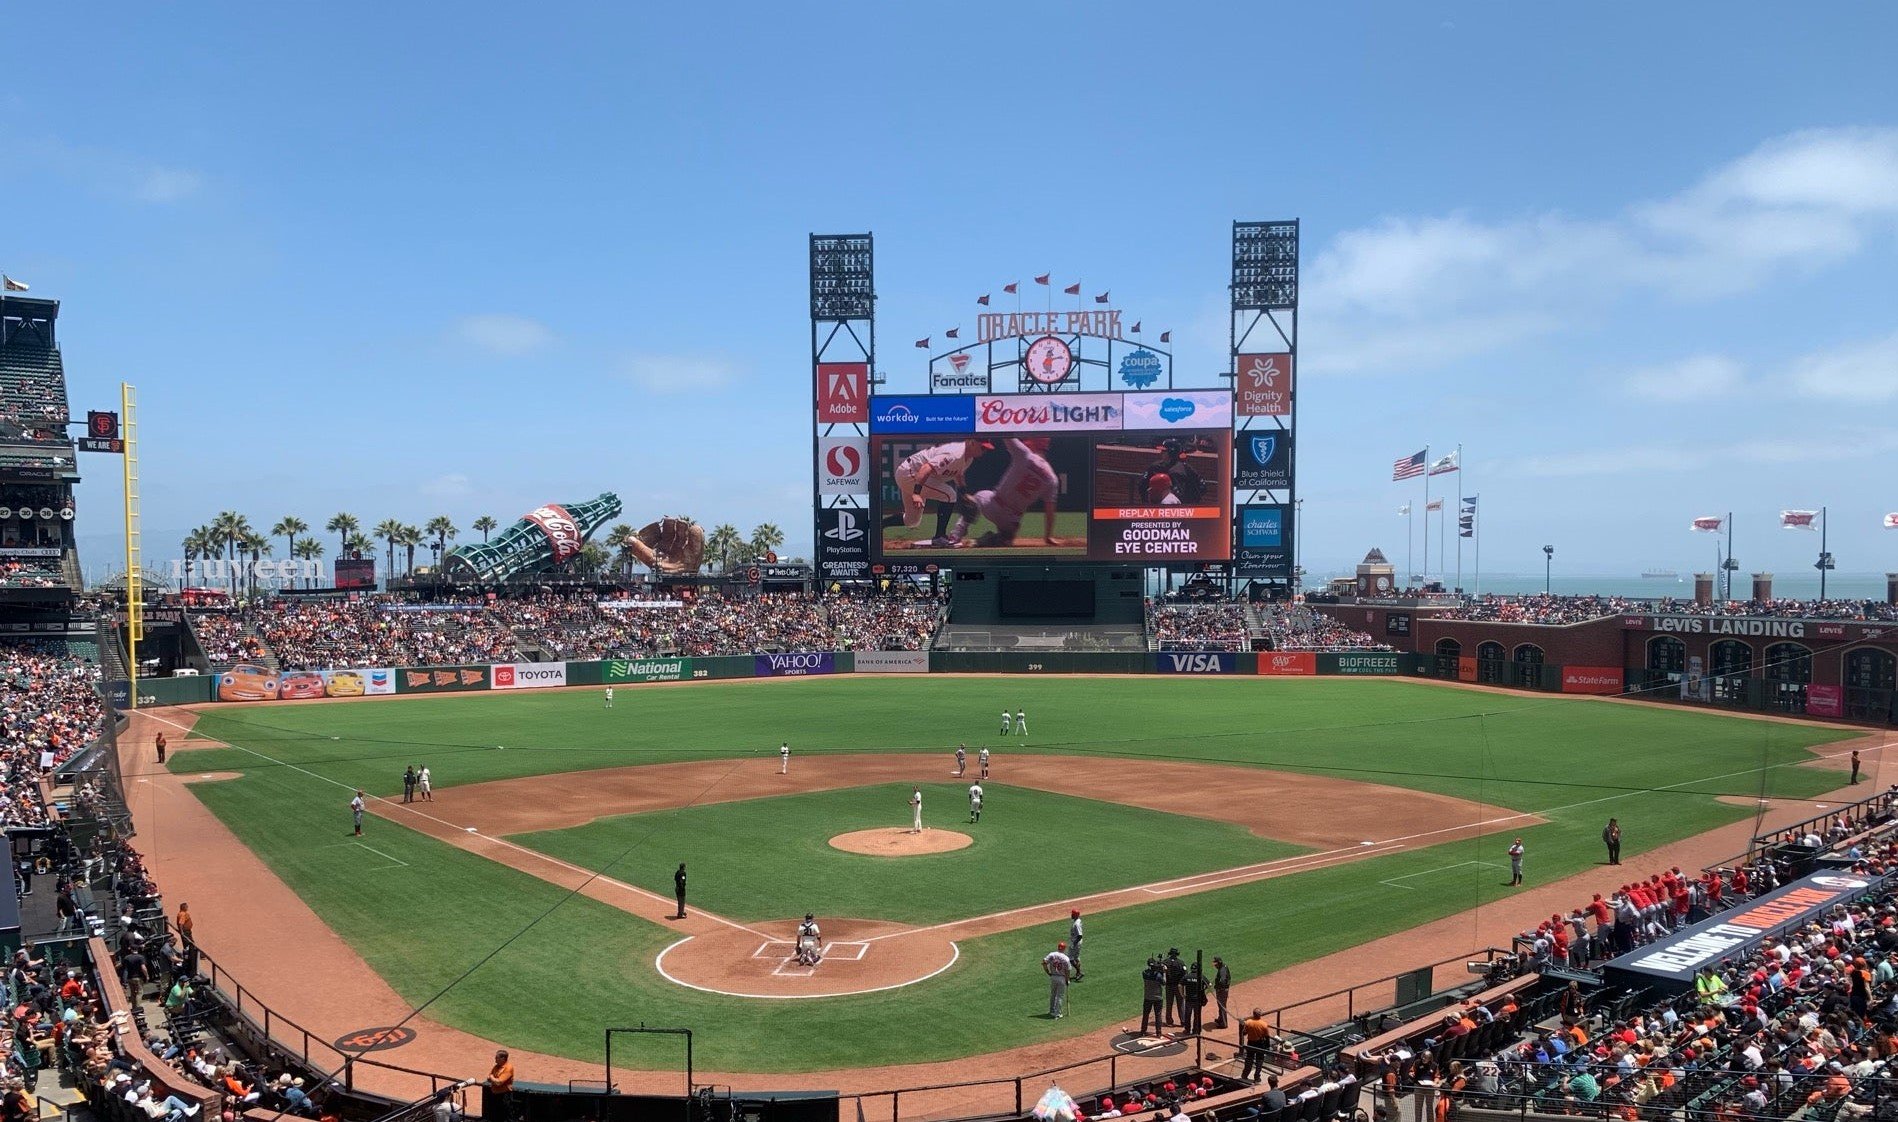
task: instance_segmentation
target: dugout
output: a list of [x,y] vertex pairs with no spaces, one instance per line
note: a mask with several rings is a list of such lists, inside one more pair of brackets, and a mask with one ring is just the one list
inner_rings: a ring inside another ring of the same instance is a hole
[[481,1116],[485,1119],[505,1119],[509,1122],[838,1122],[840,1097],[836,1091],[750,1091],[726,1094],[701,1093],[688,1096],[635,1095],[566,1085],[518,1082],[505,1104],[484,1088],[481,1099]]

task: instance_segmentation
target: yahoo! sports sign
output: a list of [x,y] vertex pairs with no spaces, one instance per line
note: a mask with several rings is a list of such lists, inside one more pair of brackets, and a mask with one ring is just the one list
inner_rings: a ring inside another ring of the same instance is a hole
[[763,677],[824,675],[836,673],[835,656],[833,652],[791,652],[783,653],[758,654],[754,656],[754,676]]

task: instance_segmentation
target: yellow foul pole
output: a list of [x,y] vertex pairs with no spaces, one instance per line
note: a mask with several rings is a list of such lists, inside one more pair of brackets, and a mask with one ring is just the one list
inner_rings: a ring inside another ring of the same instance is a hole
[[137,709],[139,695],[138,676],[139,665],[138,656],[139,644],[142,639],[142,566],[139,520],[136,403],[135,389],[128,383],[121,383],[124,490],[124,523],[127,669],[129,681],[129,708]]

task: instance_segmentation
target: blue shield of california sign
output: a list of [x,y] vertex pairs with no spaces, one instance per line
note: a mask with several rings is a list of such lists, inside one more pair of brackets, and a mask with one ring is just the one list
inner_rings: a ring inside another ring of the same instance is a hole
[[1275,429],[1265,433],[1239,433],[1235,487],[1244,490],[1285,490],[1291,486],[1292,458],[1292,432],[1288,429]]

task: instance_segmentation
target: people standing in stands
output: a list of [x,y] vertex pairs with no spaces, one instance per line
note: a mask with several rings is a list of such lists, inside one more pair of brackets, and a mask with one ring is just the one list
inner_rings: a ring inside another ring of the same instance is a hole
[[497,1122],[503,1122],[513,1116],[513,1091],[515,1079],[515,1070],[509,1058],[509,1053],[504,1049],[496,1052],[493,1066],[484,1083],[485,1089],[499,1108]]
[[1263,1072],[1269,1036],[1269,1026],[1262,1009],[1255,1008],[1250,1017],[1240,1021],[1241,1042],[1244,1052],[1241,1079],[1256,1083]]
[[1602,837],[1607,850],[1608,860],[1609,865],[1620,865],[1621,837],[1621,831],[1616,818],[1611,817],[1602,831]]
[[182,944],[189,946],[194,942],[194,921],[186,902],[181,902],[174,921],[174,930],[179,937]]

